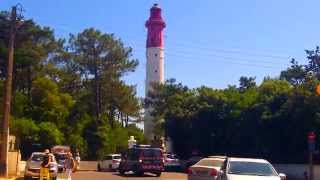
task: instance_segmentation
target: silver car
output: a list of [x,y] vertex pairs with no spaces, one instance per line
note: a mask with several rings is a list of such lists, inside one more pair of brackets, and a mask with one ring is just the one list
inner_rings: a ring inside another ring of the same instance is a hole
[[170,170],[180,170],[181,168],[180,160],[179,160],[175,154],[170,154],[166,153],[162,156],[164,156],[164,166],[165,170],[169,171]]
[[212,156],[210,157],[201,159],[201,160],[192,166],[188,168],[188,180],[218,180],[220,176],[220,171],[226,160],[226,157],[218,156]]
[[103,160],[98,161],[98,163],[97,167],[98,171],[109,170],[116,170],[119,166],[121,159],[121,155],[119,154],[110,154],[106,156],[102,159]]
[[54,154],[56,159],[58,168],[58,172],[63,172],[65,168],[65,160],[67,159],[68,155],[67,153],[57,153],[55,154]]
[[286,179],[286,175],[282,173],[278,174],[272,165],[266,160],[262,159],[240,158],[228,158],[226,165],[221,172],[221,179],[224,180],[284,180]]
[[[24,179],[26,180],[30,180],[34,178],[39,178],[40,176],[40,167],[43,160],[45,154],[41,152],[33,152],[28,160],[27,159],[24,175]],[[51,154],[52,160],[52,161],[49,165],[50,178],[53,180],[56,180],[57,178],[57,173],[58,169],[56,161],[54,156],[52,155]]]

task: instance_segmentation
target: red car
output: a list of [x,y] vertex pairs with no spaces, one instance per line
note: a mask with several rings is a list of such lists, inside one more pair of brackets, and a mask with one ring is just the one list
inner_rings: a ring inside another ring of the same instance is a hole
[[137,146],[128,150],[122,157],[118,170],[122,175],[126,173],[124,172],[132,171],[137,175],[141,176],[146,172],[154,173],[155,175],[159,177],[164,170],[164,159],[162,150],[160,148],[142,147]]

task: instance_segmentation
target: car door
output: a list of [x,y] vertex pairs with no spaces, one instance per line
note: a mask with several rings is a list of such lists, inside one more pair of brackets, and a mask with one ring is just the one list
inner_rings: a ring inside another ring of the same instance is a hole
[[108,169],[109,168],[109,164],[110,164],[112,160],[112,156],[108,155],[109,156],[105,156],[103,159],[101,165],[102,163],[102,167],[100,168],[104,169]]

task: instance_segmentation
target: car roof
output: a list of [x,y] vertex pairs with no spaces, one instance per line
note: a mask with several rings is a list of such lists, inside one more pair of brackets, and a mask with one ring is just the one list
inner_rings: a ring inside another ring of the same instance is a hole
[[209,156],[206,158],[213,158],[226,159],[228,157],[226,156],[222,156],[216,155],[218,156]]
[[121,154],[109,154],[106,156],[121,156]]
[[150,150],[161,150],[161,148],[147,147],[135,147],[131,149],[137,149]]
[[267,160],[263,159],[249,158],[241,158],[231,157],[227,159],[230,161],[245,162],[250,162],[265,163],[269,163]]
[[222,161],[226,160],[222,158],[218,158],[208,157],[209,158],[204,158],[199,161],[204,160],[218,160]]

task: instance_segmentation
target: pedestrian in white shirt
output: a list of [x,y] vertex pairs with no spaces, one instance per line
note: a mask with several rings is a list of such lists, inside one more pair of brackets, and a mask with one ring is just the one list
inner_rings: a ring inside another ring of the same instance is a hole
[[75,167],[75,161],[73,157],[72,158],[72,153],[70,152],[69,151],[67,159],[65,161],[65,167],[68,178],[66,179],[70,180],[72,179],[71,176],[73,171]]

